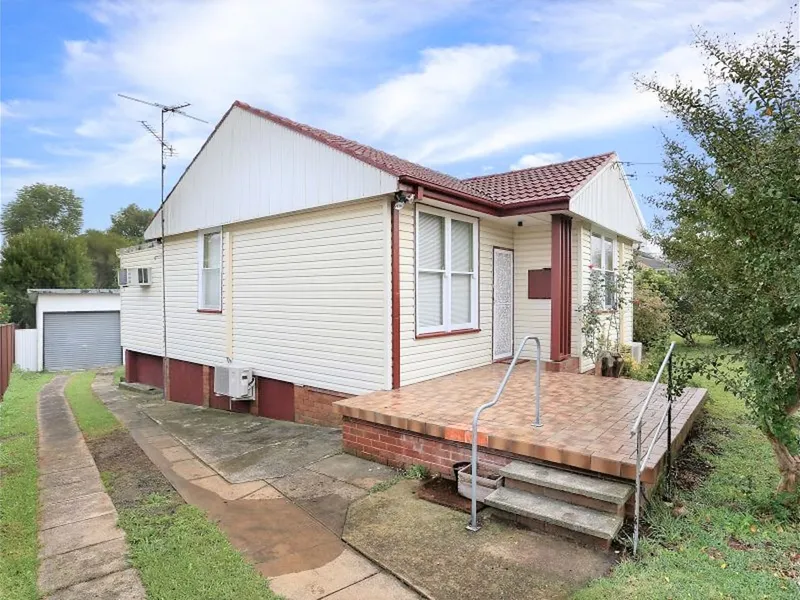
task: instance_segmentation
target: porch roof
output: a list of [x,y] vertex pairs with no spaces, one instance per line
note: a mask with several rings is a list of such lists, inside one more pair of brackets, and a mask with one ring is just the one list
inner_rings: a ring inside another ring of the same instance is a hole
[[[542,372],[541,391],[542,428],[533,428],[535,363],[530,362],[517,365],[498,404],[482,413],[479,424],[478,443],[483,448],[627,479],[635,479],[636,444],[629,431],[651,384],[646,382],[564,373]],[[509,366],[496,363],[388,391],[381,391],[338,401],[335,405],[344,416],[461,443],[471,443],[472,418],[476,407],[492,399]],[[679,447],[683,442],[707,395],[704,389],[689,388],[673,403],[673,443]],[[665,386],[661,386],[645,413],[643,439],[644,451],[648,448],[654,430],[666,407]],[[644,482],[654,482],[666,453],[666,434],[656,444],[643,476]]]

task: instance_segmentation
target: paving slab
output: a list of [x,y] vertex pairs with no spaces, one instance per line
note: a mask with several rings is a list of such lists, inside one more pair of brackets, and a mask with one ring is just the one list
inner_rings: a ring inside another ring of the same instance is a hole
[[191,459],[175,462],[172,465],[172,469],[180,476],[188,480],[198,479],[200,478],[207,477],[217,474],[210,468],[196,458]]
[[38,581],[38,586],[41,593],[45,594],[118,571],[127,569],[129,565],[126,558],[127,546],[124,537],[113,540],[96,544],[44,559],[39,566]]
[[247,414],[235,413],[169,402],[159,405],[140,406],[142,410],[167,432],[177,438],[198,457],[230,482],[237,483],[283,477],[298,469],[327,457],[341,452],[341,430],[331,428],[319,427],[262,418]]
[[348,508],[353,501],[367,494],[366,490],[322,474],[306,469],[301,469],[283,478],[271,480],[272,486],[306,510],[319,521],[339,535],[343,530]]
[[414,600],[420,598],[418,594],[405,586],[393,577],[383,573],[378,573],[326,597],[326,600],[373,600],[377,598],[384,600]]
[[225,500],[236,500],[252,493],[266,485],[265,481],[253,481],[245,483],[239,483],[231,484],[217,474],[212,476],[193,480],[192,483],[198,486],[214,493]]
[[348,483],[355,486],[368,490],[377,484],[391,479],[397,475],[397,471],[389,467],[348,454],[341,453],[311,464],[305,468]]
[[273,591],[293,600],[316,600],[348,587],[377,573],[378,569],[369,561],[351,550],[347,549],[331,562],[320,568],[278,576],[271,579],[270,584]]
[[43,474],[51,473],[70,470],[87,467],[94,467],[94,461],[91,455],[76,455],[73,456],[41,462],[39,466],[39,472]]
[[127,569],[85,582],[60,590],[49,596],[45,600],[145,600],[146,594],[140,580],[138,572],[133,569]]
[[280,499],[284,497],[279,491],[269,484],[265,484],[264,487],[242,498],[244,500],[261,500]]
[[40,548],[40,558],[45,558],[95,544],[123,537],[125,533],[116,526],[117,517],[116,513],[103,515],[82,521],[63,525],[39,532]]
[[161,452],[165,458],[171,462],[175,462],[182,461],[194,458],[190,452],[184,446],[176,446],[174,447],[169,447],[161,449]]
[[74,498],[43,503],[40,514],[40,530],[45,530],[64,525],[98,517],[103,515],[115,513],[115,508],[107,493],[100,491],[95,493],[81,496]]
[[52,502],[60,502],[87,495],[105,491],[99,476],[85,480],[58,486],[53,486],[39,490],[39,501],[43,506]]
[[92,466],[82,467],[69,470],[50,473],[40,474],[38,484],[41,490],[73,484],[80,484],[89,485],[100,481],[99,473],[94,463]]

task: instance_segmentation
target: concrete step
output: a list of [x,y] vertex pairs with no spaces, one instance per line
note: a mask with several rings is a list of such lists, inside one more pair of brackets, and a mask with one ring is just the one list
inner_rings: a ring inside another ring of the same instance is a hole
[[[519,461],[513,461],[499,471],[506,479],[506,486],[511,481],[523,482],[532,486],[554,490],[574,496],[589,498],[616,507],[623,507],[633,492],[633,487],[627,484],[601,479],[596,477],[578,474],[570,471]],[[603,510],[601,506],[590,506]],[[617,512],[615,509],[607,512]]]
[[514,515],[513,520],[534,529],[559,535],[564,535],[584,544],[598,546],[607,549],[623,524],[623,517],[579,506],[544,496],[506,487],[501,487],[489,495],[484,503],[498,510]]

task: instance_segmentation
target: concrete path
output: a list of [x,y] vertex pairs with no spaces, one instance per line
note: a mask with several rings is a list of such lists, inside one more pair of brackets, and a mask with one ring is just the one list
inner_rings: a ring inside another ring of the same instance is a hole
[[62,375],[56,377],[41,390],[39,397],[39,482],[40,494],[39,555],[40,563],[38,581],[39,592],[50,600],[102,599],[137,600],[146,598],[138,571],[130,567],[126,558],[127,548],[123,532],[117,525],[117,513],[101,482],[98,470],[64,396],[64,387],[68,376]]
[[93,389],[131,433],[132,437],[188,503],[198,506],[216,521],[234,546],[269,580],[272,590],[290,600],[365,600],[380,597],[390,600],[414,600],[418,595],[346,545],[340,538],[348,506],[354,499],[364,496],[372,485],[394,475],[392,470],[340,453],[340,446],[332,443],[338,433],[330,430],[261,419],[163,402],[147,396],[118,390],[109,373],[96,377]]

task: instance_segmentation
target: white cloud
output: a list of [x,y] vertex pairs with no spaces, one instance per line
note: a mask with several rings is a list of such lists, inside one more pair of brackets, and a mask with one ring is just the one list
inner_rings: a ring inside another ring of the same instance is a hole
[[28,126],[28,131],[35,134],[43,136],[54,137],[58,137],[58,133],[57,133],[52,129],[46,127],[38,126]]
[[27,159],[21,158],[15,158],[11,157],[9,158],[3,158],[2,162],[3,166],[14,169],[34,169],[40,166],[36,163]]
[[517,51],[509,45],[480,45],[469,44],[455,47],[424,49],[418,70],[398,75],[379,85],[354,101],[350,118],[361,123],[361,127],[372,137],[379,138],[408,126],[413,121],[414,130],[418,133],[442,122],[449,115],[456,115],[458,108],[488,86],[497,85],[508,67],[520,58]]
[[535,153],[524,155],[509,167],[510,170],[517,170],[538,167],[560,162],[564,160],[563,155],[559,153]]

